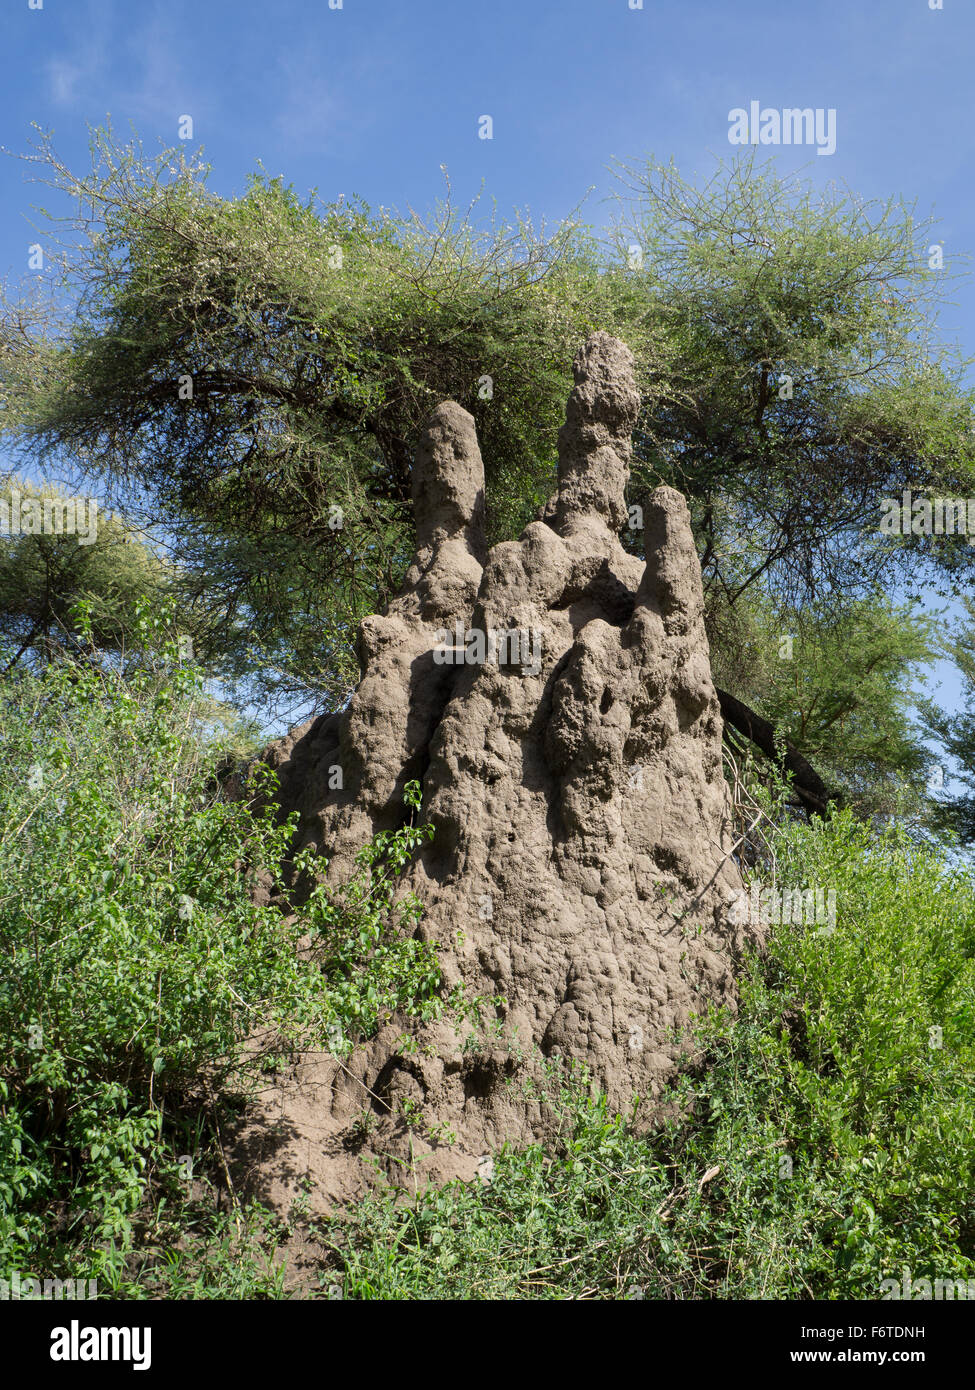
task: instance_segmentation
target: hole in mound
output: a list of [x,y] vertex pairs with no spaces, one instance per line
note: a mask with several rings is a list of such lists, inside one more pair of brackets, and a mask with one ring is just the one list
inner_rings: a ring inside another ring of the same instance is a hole
[[470,1100],[485,1101],[499,1087],[504,1076],[514,1074],[514,1064],[510,1058],[502,1064],[483,1061],[474,1063],[463,1075],[465,1101]]

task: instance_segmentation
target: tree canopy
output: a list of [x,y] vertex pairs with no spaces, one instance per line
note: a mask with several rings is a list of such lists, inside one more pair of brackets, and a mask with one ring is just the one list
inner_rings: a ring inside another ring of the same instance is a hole
[[[103,650],[119,654],[135,632],[139,603],[158,605],[173,593],[173,572],[151,547],[137,537],[123,519],[113,515],[98,515],[97,500],[68,498],[63,490],[50,485],[40,486],[15,475],[0,492],[0,514],[7,518],[9,534],[0,533],[0,669],[11,669],[19,664],[41,667],[80,649],[77,604],[85,603],[91,639]],[[49,533],[38,523],[45,500],[62,506],[54,513],[63,529]],[[38,503],[38,517],[31,515],[31,528],[10,529],[12,507],[22,517],[29,501]],[[85,531],[81,540],[73,511],[79,499],[85,503]],[[64,527],[63,504],[71,506],[70,531]]]
[[[962,537],[887,536],[879,528],[882,501],[905,490],[967,496],[975,478],[971,392],[962,385],[965,363],[938,339],[937,310],[949,277],[931,254],[933,228],[900,201],[873,205],[832,187],[819,193],[746,156],[697,186],[658,162],[618,166],[615,214],[601,234],[575,214],[552,229],[453,208],[450,193],[430,217],[371,208],[357,198],[322,203],[258,169],[240,197],[217,196],[202,158],[174,148],[152,157],[103,129],[92,134],[90,170],[71,173],[43,133],[31,158],[72,211],[49,216],[49,274],[6,296],[0,318],[0,431],[40,465],[58,463],[97,483],[168,551],[170,579],[209,668],[270,708],[335,708],[355,683],[355,626],[394,593],[411,556],[410,461],[421,422],[437,402],[452,397],[473,413],[485,462],[490,539],[516,536],[551,490],[573,352],[595,327],[620,335],[635,353],[643,406],[635,440],[631,499],[666,481],[689,497],[699,547],[715,666],[795,748],[819,757],[848,790],[867,777],[877,805],[890,803],[892,779],[920,777],[927,763],[907,714],[911,673],[931,655],[920,627],[882,602],[878,592],[927,580],[957,593],[967,585],[975,556]],[[802,627],[789,688],[760,661],[744,670],[742,632],[763,633],[758,645]],[[639,551],[638,528],[623,537]]]

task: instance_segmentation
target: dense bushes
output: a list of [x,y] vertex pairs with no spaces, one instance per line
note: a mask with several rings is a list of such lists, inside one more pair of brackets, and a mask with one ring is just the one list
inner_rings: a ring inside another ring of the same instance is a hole
[[193,667],[181,662],[162,618],[142,617],[146,657],[123,677],[93,652],[89,665],[53,665],[38,676],[9,676],[0,690],[0,938],[4,961],[0,991],[0,1267],[119,1283],[129,1254],[163,1207],[185,1206],[193,1164],[203,1171],[218,1158],[220,1108],[289,1047],[354,1042],[395,1006],[428,1013],[435,1007],[440,975],[432,948],[411,938],[415,905],[390,906],[396,873],[425,828],[411,826],[364,849],[359,876],[341,907],[317,891],[296,917],[254,904],[247,889],[250,874],[277,872],[291,831],[217,795],[211,769],[228,744]]
[[781,924],[743,985],[739,1018],[711,1017],[698,1030],[708,1061],[674,1087],[685,1118],[672,1120],[648,1140],[635,1137],[588,1092],[582,1077],[551,1076],[552,1099],[563,1115],[563,1140],[547,1154],[538,1148],[497,1156],[490,1185],[453,1186],[408,1207],[388,1194],[358,1209],[354,1223],[322,1232],[350,1296],[381,1298],[879,1298],[884,1277],[975,1279],[975,890],[970,874],[948,870],[939,857],[894,833],[879,838],[846,814],[827,825],[781,827],[775,841],[781,887],[825,886],[838,894],[835,931]]
[[[420,905],[391,902],[397,875],[429,828],[413,824],[364,848],[359,875],[340,902],[316,889],[294,917],[252,902],[246,880],[279,864],[290,831],[215,795],[212,768],[227,743],[193,668],[181,662],[161,620],[142,619],[147,658],[121,674],[100,660],[7,678],[0,692],[0,1042],[0,1268],[98,1279],[103,1291],[131,1297],[281,1297],[286,1275],[270,1256],[285,1230],[258,1207],[220,1207],[215,1180],[224,1178],[220,1128],[250,1084],[291,1049],[313,1044],[347,1048],[398,1006],[429,1017],[441,1007],[436,954],[412,935]],[[895,830],[880,835],[845,813],[824,824],[777,823],[764,869],[781,886],[836,891],[836,929],[780,924],[743,981],[738,1019],[715,1015],[697,1024],[705,1062],[677,1079],[672,1119],[642,1137],[590,1090],[584,1073],[545,1064],[550,1102],[562,1122],[557,1143],[497,1154],[489,1178],[408,1199],[389,1191],[308,1232],[321,1243],[321,1289],[357,1298],[878,1298],[883,1277],[975,1279],[975,886],[971,875]]]

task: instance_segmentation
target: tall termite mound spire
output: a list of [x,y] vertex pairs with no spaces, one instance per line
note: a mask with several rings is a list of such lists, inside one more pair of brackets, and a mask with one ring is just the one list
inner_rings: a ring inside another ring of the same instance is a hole
[[[477,1155],[502,1142],[536,1139],[545,1121],[517,1080],[539,1053],[583,1059],[616,1108],[628,1108],[633,1094],[657,1097],[682,1049],[674,1033],[708,1002],[734,1003],[732,966],[744,941],[725,909],[741,883],[731,856],[728,794],[722,773],[721,724],[704,627],[701,575],[684,498],[670,487],[657,488],[644,503],[645,564],[620,545],[633,428],[640,404],[629,349],[606,333],[595,333],[579,353],[559,446],[558,492],[517,540],[484,550],[483,471],[472,418],[453,402],[440,405],[427,421],[417,451],[414,480],[418,550],[402,591],[385,616],[368,618],[360,628],[361,682],[347,710],[298,729],[265,755],[281,774],[283,809],[300,811],[299,844],[314,844],[329,860],[328,877],[339,883],[368,836],[402,821],[402,786],[418,778],[435,836],[408,873],[406,886],[425,904],[421,932],[442,944],[446,984],[462,983],[470,996],[498,999],[494,1029],[471,1050],[449,1020],[416,1029],[398,1018],[341,1064],[318,1057],[275,1094],[276,1115],[292,1136],[265,1153],[263,1177],[312,1174],[325,1195],[349,1195],[365,1177],[348,1154],[351,1127],[366,1105],[375,1113],[369,1152],[392,1154],[409,1141],[401,1102],[414,1100],[432,1128],[443,1124],[457,1137],[453,1145],[426,1144],[429,1177],[473,1173]],[[404,1029],[418,1035],[416,1049],[401,1049]]]

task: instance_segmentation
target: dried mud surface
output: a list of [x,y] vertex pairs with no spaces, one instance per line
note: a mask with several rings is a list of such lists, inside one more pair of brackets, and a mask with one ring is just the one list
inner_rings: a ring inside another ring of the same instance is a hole
[[[403,786],[414,778],[423,784],[423,816],[436,830],[403,882],[426,905],[420,931],[442,943],[446,984],[507,1001],[477,1049],[462,1046],[471,1026],[391,1024],[348,1058],[308,1055],[261,1098],[234,1149],[249,1188],[280,1209],[310,1180],[313,1210],[356,1199],[381,1170],[400,1183],[476,1178],[480,1157],[502,1143],[542,1139],[549,1116],[521,1085],[539,1053],[584,1059],[616,1109],[628,1110],[635,1092],[654,1105],[681,1052],[673,1033],[708,1001],[734,1006],[734,967],[746,937],[725,910],[742,883],[730,855],[729,799],[722,773],[720,709],[711,678],[699,566],[683,496],[659,487],[644,502],[645,562],[626,553],[620,543],[633,428],[639,406],[631,354],[619,340],[597,332],[578,354],[559,447],[558,492],[516,541],[485,548],[483,467],[472,417],[453,401],[438,406],[426,423],[413,467],[418,550],[402,591],[385,615],[366,618],[359,632],[361,681],[346,711],[309,722],[267,749],[263,759],[279,772],[281,808],[301,813],[297,841],[328,856],[328,878],[340,883],[371,834],[404,823]],[[525,634],[519,646],[502,645],[494,660],[450,665],[434,659],[457,633]],[[410,1130],[402,1112],[405,1099],[421,1107],[425,1126]],[[409,1056],[397,1046],[405,1030],[418,1040]]]

